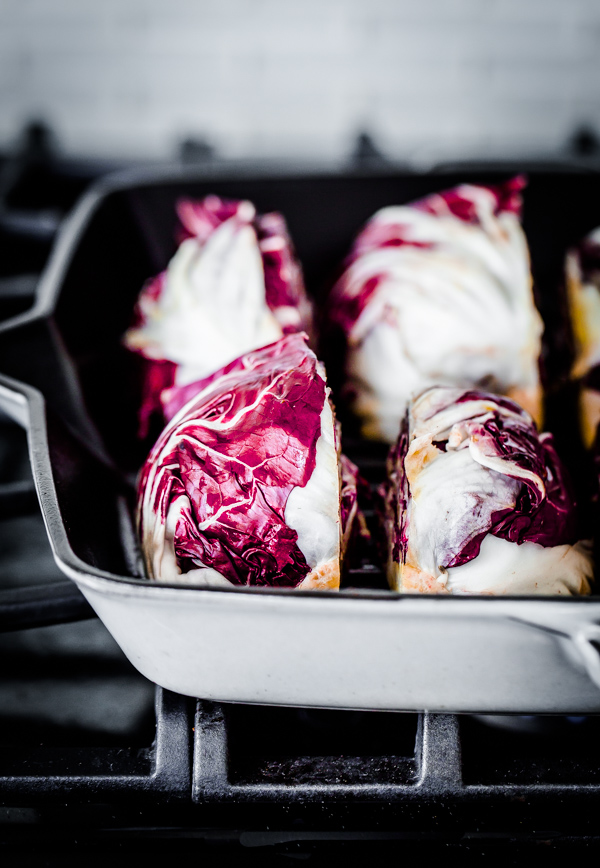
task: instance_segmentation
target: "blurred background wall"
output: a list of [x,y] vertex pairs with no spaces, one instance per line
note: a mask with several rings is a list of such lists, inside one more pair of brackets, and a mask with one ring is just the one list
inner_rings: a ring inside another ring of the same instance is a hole
[[239,0],[5,0],[0,0],[0,150],[9,149],[24,122],[41,117],[51,124],[64,153],[80,156],[155,159],[173,158],[186,137],[211,146],[223,157],[298,157],[336,159],[351,154],[358,133],[367,131],[386,156],[420,162],[457,157],[542,156],[563,153],[578,130],[584,137],[600,132],[600,0]]

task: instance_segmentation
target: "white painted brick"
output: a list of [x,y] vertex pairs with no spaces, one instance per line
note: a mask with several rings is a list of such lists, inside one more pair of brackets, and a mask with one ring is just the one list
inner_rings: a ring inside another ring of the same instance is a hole
[[491,21],[507,21],[516,24],[526,21],[548,21],[553,20],[562,21],[569,18],[585,4],[585,0],[569,0],[565,4],[563,0],[494,0],[489,4],[490,12]]
[[560,147],[576,123],[600,123],[600,2],[596,0],[391,0],[135,0],[108,0],[94,4],[85,0],[1,0],[0,11],[0,145],[14,139],[18,126],[31,112],[42,112],[53,121],[70,151],[162,157],[172,153],[177,137],[193,133],[206,136],[229,155],[346,154],[358,129],[367,126],[398,154],[431,152],[459,154],[460,149],[480,148],[482,155],[503,149]]

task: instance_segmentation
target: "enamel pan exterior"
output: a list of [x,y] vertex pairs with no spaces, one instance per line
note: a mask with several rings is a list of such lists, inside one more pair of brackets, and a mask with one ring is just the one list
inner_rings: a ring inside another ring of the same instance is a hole
[[[338,708],[513,713],[600,713],[600,598],[405,597],[386,591],[347,589],[339,594],[239,588],[225,590],[167,586],[148,582],[142,576],[131,521],[132,478],[144,455],[135,438],[134,374],[120,342],[142,282],[165,266],[174,249],[174,202],[181,196],[221,195],[253,199],[260,210],[277,209],[285,214],[305,268],[308,285],[317,298],[362,223],[380,206],[402,202],[463,181],[493,181],[509,174],[463,166],[447,172],[419,174],[391,170],[360,175],[318,170],[262,174],[257,170],[128,174],[102,181],[86,195],[64,225],[43,278],[33,311],[0,325],[0,407],[27,429],[34,479],[55,559],[66,575],[76,583],[134,665],[151,680],[172,691],[213,700]],[[525,222],[545,318],[560,331],[560,308],[555,293],[565,248],[600,222],[600,176],[586,172],[536,169],[530,173]],[[565,405],[557,404],[556,417],[566,417]]]

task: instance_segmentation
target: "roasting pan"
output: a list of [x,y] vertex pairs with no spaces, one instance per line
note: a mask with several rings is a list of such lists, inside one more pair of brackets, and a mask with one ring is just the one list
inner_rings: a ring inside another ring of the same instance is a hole
[[[172,691],[213,700],[336,708],[511,713],[600,713],[600,598],[407,597],[379,588],[377,563],[355,563],[340,593],[240,588],[223,589],[179,587],[144,580],[132,525],[133,480],[147,448],[136,440],[135,372],[132,359],[119,343],[142,283],[164,267],[175,250],[175,201],[182,196],[218,195],[253,200],[260,211],[280,210],[285,216],[304,267],[308,289],[320,304],[357,230],[378,207],[402,203],[461,182],[498,182],[523,167],[458,165],[420,174],[392,167],[364,172],[324,169],[267,171],[245,168],[129,172],[101,180],[83,198],[63,226],[40,284],[33,310],[0,325],[0,407],[26,428],[34,479],[54,556],[60,568],[79,588],[135,666],[150,679]],[[542,312],[547,322],[545,365],[549,384],[548,423],[585,499],[593,473],[576,443],[573,397],[564,384],[569,355],[559,289],[566,248],[600,223],[600,174],[568,167],[531,166],[525,198],[525,225]],[[351,420],[347,420],[347,450],[374,481],[382,469],[381,451],[355,440]],[[326,339],[322,347],[334,384],[339,373],[339,349]],[[585,518],[592,532],[595,521],[591,509]]]

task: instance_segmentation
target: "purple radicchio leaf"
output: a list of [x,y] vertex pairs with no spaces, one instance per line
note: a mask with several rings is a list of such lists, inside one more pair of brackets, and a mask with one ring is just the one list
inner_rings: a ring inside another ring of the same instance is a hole
[[296,587],[310,570],[297,544],[297,532],[286,525],[284,514],[288,498],[294,486],[305,486],[315,468],[316,446],[321,430],[321,415],[326,397],[326,386],[317,369],[316,356],[306,347],[305,336],[295,334],[241,358],[194,386],[196,397],[185,403],[174,389],[168,407],[177,412],[160,437],[143,468],[138,487],[139,519],[142,543],[154,531],[147,523],[148,516],[165,526],[171,505],[182,496],[185,507],[179,511],[172,536],[178,568],[184,573],[202,566],[213,568],[235,584]]
[[[432,250],[437,242],[414,238],[412,228],[402,223],[388,222],[375,214],[367,223],[357,237],[350,253],[344,264],[344,271],[332,290],[329,301],[330,319],[348,336],[360,316],[368,305],[379,284],[386,278],[385,274],[370,276],[360,287],[358,292],[349,290],[347,273],[350,266],[366,253],[382,248],[407,246]],[[407,206],[437,216],[453,216],[467,223],[481,225],[477,204],[471,185],[461,185],[447,191],[432,194]],[[527,185],[526,177],[519,175],[501,184],[477,188],[487,190],[494,198],[493,212],[497,216],[504,212],[515,213],[520,219],[522,208],[521,190]]]
[[[213,195],[199,201],[183,199],[177,203],[177,213],[181,224],[177,232],[178,242],[195,243],[200,253],[216,231],[228,220],[239,229],[250,231],[254,241],[259,270],[262,262],[260,281],[264,281],[264,302],[274,318],[268,338],[264,338],[264,325],[251,336],[247,349],[256,349],[278,336],[303,331],[312,334],[312,307],[305,290],[301,267],[296,257],[284,218],[276,213],[257,215],[254,206],[249,201],[227,200]],[[169,290],[168,269],[147,282],[140,294],[134,312],[131,326],[125,338],[125,344],[142,359],[140,367],[142,380],[139,416],[139,436],[144,439],[148,434],[153,417],[160,416],[162,391],[189,376],[179,377],[181,362],[157,335],[155,324],[148,333],[151,318],[156,323],[156,313]],[[214,368],[210,364],[210,351],[201,339],[193,349],[194,358],[188,360],[186,364],[203,368],[192,380]],[[235,266],[235,245],[230,245],[222,254]],[[165,313],[159,316],[173,317],[178,315],[176,306],[171,310],[167,303]],[[217,328],[224,314],[218,307],[210,314],[217,317]],[[203,279],[218,281],[218,273],[209,269],[209,276]],[[234,357],[233,353],[217,362],[216,367],[221,367],[224,361]],[[191,284],[183,290],[190,294],[195,291]],[[222,262],[220,268],[225,270],[228,263]],[[215,283],[215,294],[222,289]]]
[[[490,509],[483,494],[479,499],[473,491],[473,501],[478,501],[476,525],[473,515],[456,515],[453,529],[463,530],[464,542],[457,547],[440,553],[440,566],[446,568],[457,567],[477,557],[483,540],[488,533],[518,544],[529,541],[545,547],[574,543],[577,538],[575,503],[570,481],[553,445],[552,434],[538,434],[528,414],[509,399],[477,390],[468,390],[457,396],[457,390],[437,387],[428,392],[449,397],[449,401],[436,403],[433,415],[465,404],[465,414],[461,419],[459,413],[454,419],[460,426],[460,435],[476,453],[478,461],[492,473],[500,473],[521,483],[515,501],[500,509]],[[387,536],[392,546],[392,555],[396,563],[405,563],[408,546],[408,509],[411,493],[406,471],[406,458],[412,438],[409,429],[410,409],[397,442],[390,451],[388,462],[388,481],[381,490]],[[450,448],[454,429],[434,436],[433,445],[443,453]],[[482,411],[476,402],[485,402],[488,408]]]

